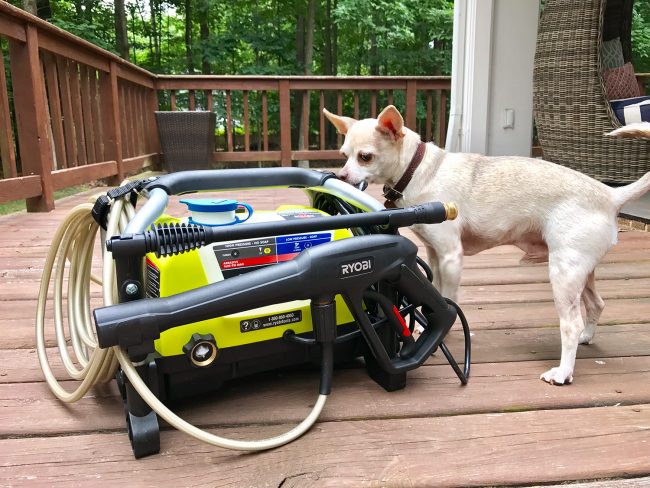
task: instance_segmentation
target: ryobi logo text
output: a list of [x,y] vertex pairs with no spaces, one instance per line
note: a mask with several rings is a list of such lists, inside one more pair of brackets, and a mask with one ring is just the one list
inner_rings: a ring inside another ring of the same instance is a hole
[[373,266],[374,258],[370,256],[360,259],[340,264],[340,269],[339,276],[342,278],[347,278],[360,275],[371,273],[373,269],[374,265]]

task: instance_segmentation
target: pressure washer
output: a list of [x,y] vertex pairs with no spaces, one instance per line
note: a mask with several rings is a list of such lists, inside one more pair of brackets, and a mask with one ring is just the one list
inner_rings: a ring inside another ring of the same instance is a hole
[[[389,392],[405,387],[407,372],[421,366],[433,352],[440,349],[464,385],[470,376],[470,330],[460,307],[435,290],[430,269],[417,255],[417,246],[397,233],[400,227],[439,223],[456,217],[455,205],[435,202],[389,211],[364,192],[335,178],[334,174],[298,168],[271,168],[267,169],[186,171],[126,183],[91,203],[75,207],[56,232],[45,265],[39,295],[36,330],[38,356],[47,382],[56,396],[67,403],[80,399],[95,383],[116,380],[123,400],[129,437],[136,458],[160,452],[159,417],[195,438],[222,447],[241,450],[263,450],[286,444],[306,432],[317,419],[331,390],[334,363],[363,360],[369,376]],[[231,440],[210,434],[182,420],[168,409],[166,403],[220,388],[225,383],[262,372],[308,364],[321,365],[319,396],[311,412],[301,423],[283,435],[258,441]],[[165,214],[170,196],[201,192],[229,192],[229,196],[243,189],[303,188],[309,198],[310,205],[284,205],[273,211],[259,211],[244,202],[223,198],[184,199],[191,216],[177,217]],[[51,282],[53,290],[55,332],[61,359],[70,376],[82,383],[70,393],[57,382],[48,361],[45,337],[45,308]],[[459,317],[465,341],[463,370],[443,341]],[[103,277],[92,274],[92,259],[98,230],[102,229]],[[103,285],[103,306],[91,311],[91,281]],[[140,195],[147,200],[136,213],[135,207]]]

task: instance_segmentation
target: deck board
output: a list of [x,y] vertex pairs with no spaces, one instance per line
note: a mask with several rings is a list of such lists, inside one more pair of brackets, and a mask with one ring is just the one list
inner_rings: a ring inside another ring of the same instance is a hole
[[[99,190],[65,199],[49,214],[15,214],[0,218],[0,414],[0,485],[58,486],[105,485],[149,486],[156,484],[182,486],[477,486],[557,483],[582,480],[580,488],[603,488],[618,483],[607,479],[627,478],[622,486],[648,486],[650,468],[650,233],[632,231],[619,233],[619,244],[609,252],[597,270],[597,286],[607,304],[593,345],[579,347],[574,384],[566,387],[550,387],[539,380],[539,374],[557,363],[560,352],[560,336],[545,265],[518,265],[522,252],[508,245],[466,258],[461,300],[473,333],[473,370],[469,385],[462,388],[450,367],[436,354],[422,367],[409,373],[407,388],[388,394],[369,379],[360,363],[336,369],[332,394],[317,425],[300,440],[266,453],[242,454],[204,445],[166,427],[161,436],[161,455],[134,461],[124,428],[122,409],[114,383],[98,387],[76,405],[63,405],[54,398],[43,381],[34,349],[34,319],[38,286],[51,236],[67,211]],[[319,374],[313,369],[272,372],[231,383],[219,392],[177,405],[178,410],[192,422],[225,435],[251,439],[281,433],[303,418],[315,399]],[[305,203],[301,191],[289,191],[291,195],[265,192],[239,197],[259,209],[272,209],[283,203]],[[459,357],[460,331],[454,330],[446,342]],[[169,209],[178,213],[184,207],[174,200]],[[61,365],[54,366],[55,376],[65,378]]]
[[[118,433],[98,433],[60,437],[43,437],[0,440],[0,451],[5,452],[0,482],[8,484],[29,481],[30,486],[74,486],[93,483],[154,486],[173,482],[186,486],[352,487],[367,486],[477,486],[647,475],[650,456],[650,408],[647,404],[631,407],[609,407],[453,416],[447,417],[321,422],[310,432],[308,441],[298,441],[262,454],[245,454],[216,449],[189,439],[179,432],[165,433],[159,456],[136,460],[131,457],[127,437]],[[288,425],[219,428],[219,432],[237,438],[269,436],[287,429]]]
[[[539,374],[553,365],[555,361],[533,361],[517,363],[490,363],[474,365],[471,387],[462,387],[448,365],[428,365],[410,373],[407,388],[397,392],[386,392],[369,379],[362,368],[337,370],[333,382],[334,390],[321,416],[320,421],[380,420],[389,418],[436,417],[459,415],[576,408],[650,403],[650,357],[627,358],[578,359],[579,380],[570,388],[540,389]],[[316,371],[263,375],[263,384],[257,379],[243,380],[205,398],[194,399],[176,407],[188,420],[200,426],[267,425],[299,422],[307,414],[316,394],[318,375]],[[102,386],[72,407],[63,405],[50,395],[46,386],[41,382],[1,384],[0,437],[33,436],[102,431],[121,432],[124,427],[117,390],[113,384]],[[266,405],[276,402],[278,398],[282,399],[272,410],[248,408],[247,405]]]

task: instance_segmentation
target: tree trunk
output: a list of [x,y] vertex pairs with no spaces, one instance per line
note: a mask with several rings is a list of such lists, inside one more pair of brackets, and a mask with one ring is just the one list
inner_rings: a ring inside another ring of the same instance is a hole
[[192,9],[191,0],[185,0],[185,33],[186,55],[188,73],[191,74],[194,72],[193,56],[192,49]]
[[[336,7],[336,0],[327,0],[326,5],[326,13],[325,18],[326,24],[325,47],[325,75],[335,76],[337,73],[337,56],[336,52],[337,36],[337,29],[334,21],[332,12]],[[332,148],[336,147],[336,131],[332,124],[327,123],[325,126],[326,138],[326,148]],[[327,91],[325,94],[325,105],[331,111],[336,113],[336,93],[333,91]]]
[[124,2],[124,0],[115,0],[115,23],[116,43],[116,47],[119,54],[123,59],[129,60],[129,48],[127,32],[127,26]]
[[361,28],[360,42],[358,48],[358,52],[357,57],[358,61],[356,65],[356,75],[359,76],[361,75],[362,60],[364,59],[364,55],[366,52],[366,36],[365,29]]
[[96,0],[85,0],[84,5],[84,17],[87,23],[92,24],[93,18],[93,8],[96,2]]
[[[307,16],[305,30],[304,61],[304,75],[312,75],[315,20],[316,0],[308,0]],[[301,123],[298,125],[299,129],[298,144],[299,149],[308,149],[309,145],[309,141],[304,139],[304,128],[309,126],[309,102],[306,107],[302,107],[300,114]],[[309,161],[299,161],[298,165],[302,167],[309,167]],[[306,99],[309,101],[309,91]]]
[[[304,70],[305,61],[304,57],[305,53],[305,18],[303,10],[304,6],[302,0],[297,0],[295,8],[297,9],[296,18],[296,32],[295,39],[296,61],[296,72],[299,73]],[[291,104],[292,120],[293,118],[292,129],[292,147],[296,147],[300,142],[300,134],[302,106],[302,91],[293,91],[294,95]]]
[[[133,42],[129,45],[133,48],[132,55],[130,61],[137,64],[136,38],[135,34],[136,30],[135,19],[135,8],[133,5],[129,5],[129,10],[131,21],[131,32],[132,40]],[[127,21],[128,23],[128,18]]]
[[211,74],[211,69],[209,59],[205,54],[205,46],[210,37],[209,24],[210,1],[202,0],[199,4],[200,28],[201,51],[202,67],[202,74]]
[[83,0],[74,0],[74,4],[76,16],[78,21],[82,21],[83,19],[83,10],[82,6],[83,4]]
[[332,9],[332,4],[331,0],[326,0],[325,22],[324,33],[324,47],[323,51],[324,55],[323,64],[323,71],[325,75],[332,75],[332,21],[331,17]]
[[[335,22],[332,22],[333,27],[332,28],[332,65],[333,69],[332,71],[332,75],[336,76],[338,72],[338,28]],[[336,9],[337,5],[337,0],[334,0],[333,8]]]
[[313,56],[314,40],[315,20],[316,0],[308,0],[307,18],[305,28],[304,58],[304,75],[311,75],[312,73]]
[[372,32],[370,39],[371,46],[370,51],[370,74],[373,76],[379,76],[378,50],[377,41],[377,36],[375,32]]
[[153,65],[157,65],[157,40],[156,38],[158,29],[157,14],[157,8],[158,0],[149,0],[151,25],[150,28],[149,42],[150,56]]
[[296,62],[297,70],[301,72],[304,68],[305,58],[305,16],[299,13],[296,17],[296,33],[295,40],[296,58]]
[[[202,18],[200,25],[200,38],[203,46],[205,43],[209,38],[209,27],[207,19]],[[201,57],[202,55],[202,74],[210,74],[211,72],[209,58],[204,54],[202,49]]]

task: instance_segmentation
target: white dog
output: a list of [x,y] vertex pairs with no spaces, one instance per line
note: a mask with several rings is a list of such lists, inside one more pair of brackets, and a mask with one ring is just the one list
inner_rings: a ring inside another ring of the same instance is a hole
[[635,138],[650,138],[650,122],[635,122],[619,128],[606,135],[618,137]]
[[[499,245],[515,245],[525,252],[522,262],[548,262],[553,295],[560,322],[562,349],[560,365],[542,374],[540,378],[549,383],[559,385],[572,382],[578,343],[591,343],[604,303],[595,288],[594,269],[604,255],[617,241],[617,215],[624,203],[642,196],[650,187],[650,173],[628,186],[611,188],[579,172],[542,160],[520,157],[488,157],[475,154],[449,153],[431,143],[422,145],[419,135],[405,127],[402,116],[394,106],[387,106],[376,119],[357,120],[323,112],[345,138],[341,151],[347,160],[338,177],[353,185],[363,180],[394,187],[403,176],[417,152],[424,152],[422,161],[396,201],[399,207],[431,201],[457,202],[460,217],[439,225],[417,225],[412,228],[425,244],[435,283],[442,294],[452,299],[457,297],[464,255],[471,255]],[[581,302],[586,307],[586,321],[581,316]]]

